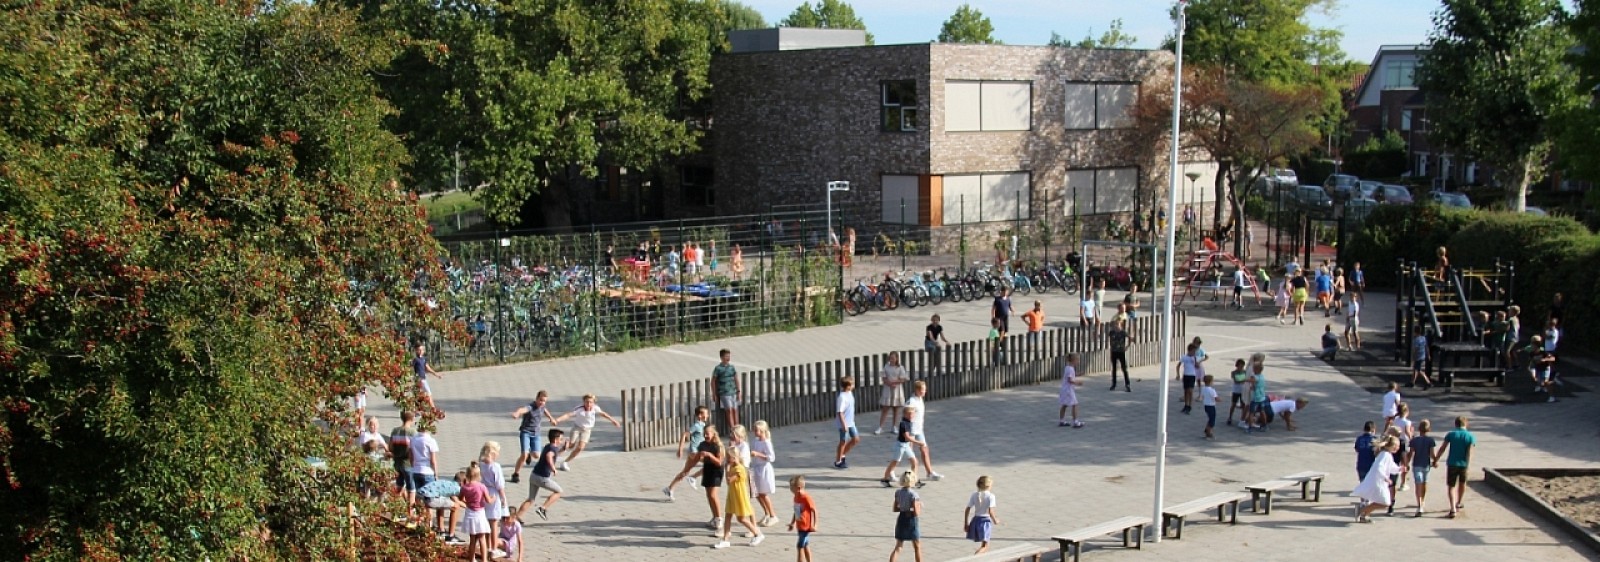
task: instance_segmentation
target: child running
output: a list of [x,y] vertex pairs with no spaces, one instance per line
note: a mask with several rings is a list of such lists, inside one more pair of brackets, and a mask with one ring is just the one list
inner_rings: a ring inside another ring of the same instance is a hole
[[1235,409],[1240,413],[1240,423],[1244,424],[1245,417],[1248,411],[1248,406],[1245,400],[1246,385],[1250,374],[1245,369],[1246,362],[1242,359],[1238,359],[1230,376],[1233,382],[1230,409],[1226,424],[1232,426]]
[[1392,477],[1398,474],[1401,469],[1392,456],[1399,448],[1398,440],[1392,436],[1386,436],[1375,445],[1376,460],[1360,484],[1352,492],[1364,501],[1356,509],[1356,522],[1371,523],[1369,515],[1379,509],[1387,508],[1393,503]]
[[860,441],[858,431],[855,424],[855,399],[853,393],[855,386],[853,378],[846,376],[839,380],[840,390],[836,398],[836,426],[839,436],[839,440],[836,450],[836,459],[833,465],[836,469],[848,469],[847,455]]
[[539,489],[544,489],[551,492],[542,505],[534,511],[543,520],[548,520],[548,510],[560,497],[563,491],[560,485],[552,479],[556,463],[565,441],[563,430],[553,428],[547,431],[547,442],[534,465],[529,481],[529,492],[527,497],[514,514],[517,520],[521,522],[523,513],[535,503]]
[[1207,421],[1204,433],[1205,438],[1209,440],[1214,438],[1214,429],[1217,410],[1216,402],[1217,400],[1217,392],[1213,387],[1214,377],[1211,375],[1205,375],[1202,379],[1203,385],[1200,392],[1202,405],[1207,417]]
[[1383,397],[1382,415],[1386,418],[1383,428],[1385,432],[1392,426],[1395,418],[1398,414],[1398,406],[1403,400],[1399,390],[1399,384],[1391,381],[1388,385],[1388,391]]
[[773,466],[775,459],[775,452],[769,425],[765,420],[757,420],[754,427],[754,438],[749,447],[752,459],[750,467],[750,491],[754,494],[764,513],[764,517],[759,522],[760,527],[769,527],[779,522],[769,496],[775,492],[775,476]]
[[817,529],[817,511],[812,498],[805,490],[805,479],[803,475],[796,475],[789,480],[790,489],[794,497],[793,502],[793,515],[787,529],[797,532],[797,562],[811,562],[810,537]]
[[915,471],[905,471],[899,478],[900,489],[896,491],[893,504],[893,511],[897,513],[895,532],[896,545],[892,551],[889,562],[895,562],[905,543],[911,542],[916,562],[923,562],[920,544],[919,518],[922,505],[919,494],[914,490],[918,484],[918,479]]
[[967,538],[971,541],[981,543],[974,555],[981,554],[987,550],[992,537],[993,526],[998,525],[998,517],[994,509],[996,498],[992,491],[992,478],[985,475],[979,477],[976,484],[977,491],[972,494],[963,516],[964,524],[963,528]]
[[[1066,364],[1063,370],[1063,378],[1059,393],[1059,402],[1060,406],[1058,426],[1080,428],[1085,425],[1078,418],[1078,399],[1076,395],[1075,388],[1083,385],[1076,372],[1078,357],[1077,353],[1069,353],[1066,358]],[[1071,415],[1070,422],[1066,416],[1070,407]]]
[[[662,491],[669,501],[675,500],[673,490],[678,483],[688,477],[691,488],[698,488],[698,474],[691,477],[689,473],[695,468],[699,446],[703,442],[709,416],[709,409],[704,406],[696,406],[694,420],[686,430],[681,435],[677,450],[677,457],[684,459],[684,466],[680,471]],[[689,452],[689,457],[685,457],[685,446]]]
[[582,403],[572,411],[557,418],[554,424],[558,425],[570,418],[574,420],[569,441],[572,445],[571,451],[565,460],[561,462],[559,468],[563,471],[569,471],[571,462],[584,450],[589,441],[596,422],[596,417],[603,417],[620,428],[620,422],[604,411],[597,404],[595,394],[585,394],[582,399]]

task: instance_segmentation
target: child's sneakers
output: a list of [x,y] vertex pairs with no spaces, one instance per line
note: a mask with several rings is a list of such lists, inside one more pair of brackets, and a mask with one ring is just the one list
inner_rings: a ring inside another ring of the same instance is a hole
[[728,541],[722,540],[712,545],[712,549],[722,549],[730,547],[732,545]]
[[874,435],[879,435],[883,434],[883,429],[880,425],[880,427],[876,428],[874,432],[873,431]]
[[764,534],[759,534],[752,538],[749,543],[749,546],[753,547],[757,546],[763,542],[764,538]]
[[559,470],[564,471],[570,471],[570,464],[564,460],[559,466]]
[[1085,426],[1084,422],[1078,420],[1074,420],[1070,425],[1074,428],[1081,428]]
[[945,476],[939,473],[935,472],[929,474],[927,480],[936,481],[941,481]]
[[515,484],[520,482],[520,475],[517,473],[513,473],[507,482]]
[[686,480],[691,488],[692,489],[697,491],[700,490],[700,485],[697,478],[687,478]]
[[669,502],[676,500],[674,494],[672,487],[668,486],[663,488],[662,491],[667,498]]
[[1067,427],[1071,425],[1068,421],[1062,420],[1058,422],[1058,427]]
[[722,525],[722,517],[714,517],[708,522],[708,526],[713,529],[720,529]]
[[548,521],[548,512],[546,508],[542,507],[538,507],[535,512],[542,520]]
[[880,480],[881,485],[885,488],[889,488],[893,487],[890,479],[886,478]]

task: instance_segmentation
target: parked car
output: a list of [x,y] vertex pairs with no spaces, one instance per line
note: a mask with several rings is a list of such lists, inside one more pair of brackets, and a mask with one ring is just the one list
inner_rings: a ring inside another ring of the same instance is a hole
[[1374,193],[1372,198],[1383,204],[1406,205],[1413,204],[1414,200],[1409,190],[1404,186],[1389,184],[1384,184],[1380,186],[1380,190]]
[[1326,194],[1330,196],[1348,197],[1356,186],[1360,183],[1360,179],[1356,176],[1344,174],[1333,174],[1328,177],[1323,184],[1323,188]]
[[1379,204],[1377,201],[1370,198],[1360,197],[1356,197],[1349,200],[1344,203],[1344,216],[1348,221],[1357,222],[1364,221]]
[[1376,200],[1376,195],[1382,184],[1376,181],[1367,181],[1363,180],[1358,182],[1358,184],[1352,192],[1352,198],[1364,198]]
[[1284,185],[1299,185],[1297,174],[1294,170],[1285,168],[1276,168],[1271,171],[1270,177],[1275,180]]
[[1293,193],[1294,202],[1304,211],[1312,215],[1326,218],[1332,216],[1333,199],[1320,187],[1312,185],[1300,185]]
[[1447,207],[1460,208],[1471,208],[1472,204],[1470,200],[1465,194],[1452,192],[1436,191],[1430,192],[1430,200],[1437,204]]

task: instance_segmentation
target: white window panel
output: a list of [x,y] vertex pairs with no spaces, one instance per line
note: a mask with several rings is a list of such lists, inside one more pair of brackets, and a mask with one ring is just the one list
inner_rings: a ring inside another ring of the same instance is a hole
[[1138,93],[1138,86],[1134,84],[1098,84],[1097,89],[1097,127],[1102,128],[1126,128],[1132,126],[1132,120],[1128,113],[1131,104],[1136,100]]
[[1096,169],[1096,214],[1132,211],[1138,183],[1138,172],[1137,168]]
[[982,119],[982,131],[1023,131],[1031,129],[1031,82],[1009,82],[987,81],[981,83]]
[[1029,173],[1014,173],[982,174],[982,189],[984,193],[983,220],[988,221],[1007,221],[1028,218],[1030,213],[1029,204],[1030,197],[1029,184]]
[[1096,125],[1096,109],[1097,97],[1095,85],[1091,83],[1065,83],[1065,89],[1064,116],[1065,128],[1069,130],[1093,129]]
[[[920,203],[918,185],[918,176],[894,175],[882,176],[882,222],[888,224],[918,224],[918,211]],[[902,221],[902,201],[904,205],[904,221]]]
[[948,132],[975,131],[982,131],[981,102],[981,83],[974,81],[945,81],[944,129]]
[[963,220],[968,223],[981,222],[981,177],[977,175],[945,175],[943,179],[943,222],[947,225],[962,224]]
[[1094,170],[1071,170],[1066,173],[1066,181],[1064,185],[1063,200],[1068,202],[1066,209],[1066,216],[1095,214],[1094,204],[1095,184],[1096,174]]

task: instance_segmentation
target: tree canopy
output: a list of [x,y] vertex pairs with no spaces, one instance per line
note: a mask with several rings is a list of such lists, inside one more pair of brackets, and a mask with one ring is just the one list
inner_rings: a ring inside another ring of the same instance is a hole
[[1121,49],[1132,48],[1137,42],[1137,37],[1123,32],[1123,20],[1119,18],[1113,20],[1105,31],[1097,38],[1093,34],[1092,27],[1082,40],[1073,43],[1053,31],[1048,44],[1052,46],[1073,47],[1089,49],[1103,48],[1108,49]]
[[[395,55],[390,42],[364,32],[354,16],[334,6],[271,2],[151,0],[127,3],[44,0],[7,5],[0,14],[0,97],[8,101],[0,112],[0,457],[1,541],[17,560],[339,560],[365,548],[381,559],[396,559],[402,543],[387,526],[367,525],[352,533],[346,510],[372,463],[350,451],[347,439],[318,425],[351,423],[347,397],[373,384],[406,407],[417,402],[401,367],[405,340],[371,315],[349,313],[357,300],[389,314],[428,319],[427,308],[409,292],[414,271],[437,271],[437,245],[427,233],[420,206],[392,183],[404,161],[403,146],[381,123],[392,111],[370,78]],[[363,503],[366,515],[404,514],[391,506]]]
[[943,25],[936,41],[944,43],[987,44],[996,44],[1000,42],[993,37],[994,28],[989,18],[968,4],[962,4]]
[[361,1],[375,25],[404,34],[412,46],[379,80],[400,111],[392,127],[406,139],[414,159],[409,173],[420,182],[441,182],[452,175],[458,152],[489,215],[506,225],[518,223],[526,206],[536,210],[547,227],[571,226],[571,191],[579,176],[594,177],[602,151],[609,164],[646,169],[663,158],[693,152],[702,134],[692,123],[703,115],[689,115],[709,91],[709,57],[726,42],[727,16],[716,4],[694,0],[653,0],[629,3],[627,11],[597,0],[533,0],[518,2],[402,0],[389,2]]
[[1435,16],[1435,27],[1417,72],[1419,88],[1428,93],[1429,140],[1436,144],[1480,161],[1495,170],[1495,178],[1505,187],[1510,208],[1524,210],[1527,187],[1542,175],[1555,128],[1553,118],[1571,111],[1581,103],[1575,70],[1563,59],[1574,44],[1561,21],[1565,14],[1558,0],[1509,0],[1501,2],[1446,0]]
[[[818,0],[815,4],[805,1],[777,25],[783,27],[841,29],[867,30],[865,23],[856,15],[852,6],[840,0]],[[869,31],[866,35],[866,44],[874,44],[874,37]]]

